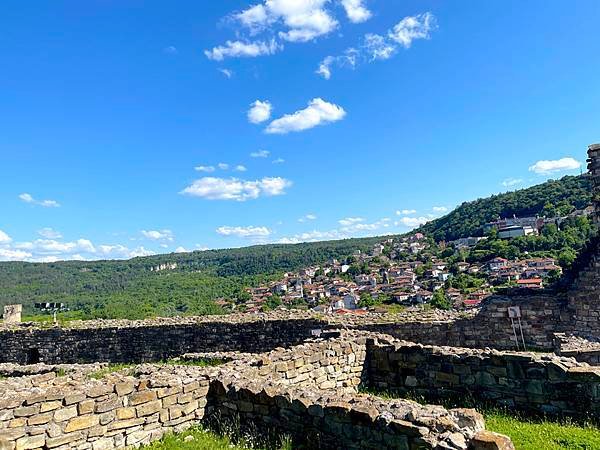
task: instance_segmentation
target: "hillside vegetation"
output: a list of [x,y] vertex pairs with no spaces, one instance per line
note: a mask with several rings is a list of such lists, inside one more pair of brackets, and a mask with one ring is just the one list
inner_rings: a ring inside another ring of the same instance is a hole
[[[137,318],[183,314],[217,314],[223,311],[213,302],[220,298],[243,300],[247,295],[244,289],[279,278],[282,273],[321,263],[334,258],[342,260],[358,250],[369,251],[382,237],[367,238],[289,245],[265,245],[234,249],[213,250],[135,258],[127,261],[75,261],[48,263],[0,262],[0,304],[23,303],[27,315],[34,314],[33,304],[37,302],[65,302],[71,310],[67,317]],[[538,215],[562,216],[591,204],[590,183],[586,176],[564,178],[525,189],[464,203],[448,214],[423,226],[418,230],[439,241],[481,235],[483,224],[499,217]],[[454,258],[483,261],[495,256],[514,258],[527,254],[555,256],[566,269],[573,261],[594,231],[586,217],[573,217],[560,228],[548,225],[541,235],[502,241],[493,236],[470,251],[468,255],[454,254]],[[161,264],[177,264],[175,269],[150,271]],[[451,258],[451,248],[440,255]]]
[[[177,314],[213,314],[221,312],[213,301],[220,298],[240,298],[245,295],[244,288],[258,285],[268,280],[277,278],[281,273],[324,262],[332,258],[342,258],[358,249],[364,251],[370,249],[380,238],[366,238],[335,241],[286,245],[267,245],[242,248],[202,251],[142,257],[124,261],[71,261],[51,263],[0,262],[0,306],[12,303],[23,303],[26,314],[34,314],[33,304],[37,302],[65,302],[72,311],[69,316],[88,318],[92,317],[115,318],[140,318],[157,315],[166,316]],[[177,265],[176,269],[153,272],[151,268],[168,263]]]
[[577,209],[582,209],[591,204],[591,182],[588,176],[568,176],[558,180],[551,180],[539,185],[528,188],[463,203],[454,210],[445,216],[434,220],[424,225],[419,230],[425,234],[430,235],[437,241],[443,240],[448,241],[463,237],[483,235],[482,225],[499,218],[522,217],[541,215],[550,217],[563,216]]

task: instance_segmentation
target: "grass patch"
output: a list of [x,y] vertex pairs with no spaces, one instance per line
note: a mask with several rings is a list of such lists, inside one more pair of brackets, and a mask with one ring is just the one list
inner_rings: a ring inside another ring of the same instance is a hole
[[496,410],[481,411],[485,415],[487,429],[496,432],[509,436],[512,440],[517,450],[596,450],[600,449],[600,428],[587,424],[575,424],[564,421],[557,422],[544,419],[538,420],[525,418],[510,414],[506,411]]
[[191,366],[202,367],[213,367],[221,365],[227,361],[217,358],[204,358],[193,360],[184,360],[177,358],[173,359],[169,359],[165,361],[160,362],[159,364],[168,365]]
[[114,364],[110,364],[106,367],[90,373],[87,377],[93,379],[98,379],[98,380],[103,378],[107,375],[116,372],[127,369],[130,369],[135,366],[135,364],[118,363]]
[[[160,440],[151,444],[142,447],[142,449],[149,450],[247,450],[252,449],[257,450],[262,448],[254,446],[249,442],[242,440],[235,444],[229,437],[212,432],[199,427],[194,427],[189,430],[178,434],[171,434],[167,435]],[[280,446],[276,447],[279,450],[292,450],[292,446],[290,440],[284,439]]]

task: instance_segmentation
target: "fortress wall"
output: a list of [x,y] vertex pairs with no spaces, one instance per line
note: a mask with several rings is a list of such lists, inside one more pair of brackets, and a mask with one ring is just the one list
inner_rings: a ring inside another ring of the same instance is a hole
[[272,320],[235,323],[218,320],[212,322],[172,324],[168,325],[153,325],[152,320],[141,326],[86,328],[37,328],[9,329],[0,331],[0,362],[12,362],[23,364],[42,362],[50,364],[105,362],[139,362],[158,361],[192,352],[234,351],[251,352],[263,352],[278,347],[288,347],[302,342],[311,336],[311,330],[322,328],[323,324],[315,319],[281,320]]
[[379,390],[422,396],[430,401],[442,398],[457,399],[464,402],[471,400],[490,402],[502,407],[508,407],[528,412],[575,416],[600,417],[600,368],[588,366],[577,362],[573,359],[554,356],[542,356],[531,353],[505,352],[459,348],[426,346],[406,342],[387,344],[380,344],[371,339],[367,344],[366,363],[369,387]]

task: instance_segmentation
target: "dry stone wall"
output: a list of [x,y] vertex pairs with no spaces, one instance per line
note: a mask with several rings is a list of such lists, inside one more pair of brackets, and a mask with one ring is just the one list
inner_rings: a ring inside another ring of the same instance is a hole
[[[348,336],[329,341],[309,342],[293,349],[279,349],[263,355],[249,354],[231,355],[232,361],[220,367],[171,366],[146,364],[109,375],[100,380],[90,379],[90,375],[103,365],[77,366],[34,366],[26,372],[35,374],[0,380],[0,450],[38,449],[66,449],[99,450],[136,446],[157,439],[167,432],[180,431],[196,423],[213,424],[235,423],[239,427],[263,434],[275,432],[291,436],[295,443],[310,449],[427,449],[484,450],[487,441],[510,443],[505,437],[485,432],[483,417],[473,409],[448,409],[439,406],[423,405],[407,400],[387,401],[377,397],[356,393],[365,356],[365,341]],[[14,366],[6,365],[0,368],[9,374]],[[69,371],[59,377],[60,369]]]
[[116,374],[101,380],[88,379],[85,371],[59,377],[54,371],[21,378],[10,379],[0,382],[0,450],[48,449],[75,449],[100,450],[125,447],[149,442],[162,436],[165,432],[181,430],[203,418],[210,379],[195,368],[149,369],[145,375],[143,367],[138,377]]
[[30,364],[40,362],[51,364],[69,363],[120,362],[128,363],[158,361],[178,356],[189,352],[226,351],[261,352],[281,346],[288,347],[302,342],[311,336],[311,331],[316,328],[320,328],[324,325],[314,318],[290,320],[263,320],[260,316],[253,321],[236,322],[221,318],[196,323],[183,319],[166,324],[155,324],[152,320],[140,323],[106,326],[96,328],[93,321],[85,328],[45,328],[28,327],[8,328],[0,332],[0,362],[13,362],[21,364]]
[[581,363],[569,358],[522,352],[506,352],[460,348],[427,346],[406,342],[379,343],[371,339],[367,344],[367,358],[368,386],[377,390],[416,394],[430,400],[439,398],[470,399],[494,403],[498,405],[530,412],[600,418],[600,368]]

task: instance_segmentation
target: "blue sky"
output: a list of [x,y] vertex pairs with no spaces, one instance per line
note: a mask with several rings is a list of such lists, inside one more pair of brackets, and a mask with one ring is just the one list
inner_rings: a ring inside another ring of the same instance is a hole
[[270,0],[213,2],[108,0],[27,2],[7,0],[0,16],[2,68],[0,75],[0,260],[50,261],[60,259],[122,258],[152,253],[240,246],[263,242],[289,242],[404,232],[464,201],[580,172],[588,143],[600,142],[600,42],[598,31],[600,4],[596,0],[564,1],[498,1]]

